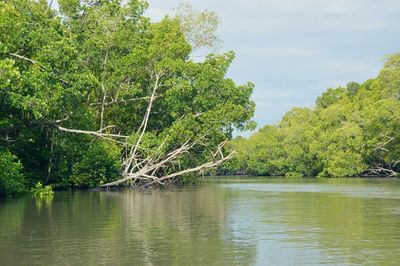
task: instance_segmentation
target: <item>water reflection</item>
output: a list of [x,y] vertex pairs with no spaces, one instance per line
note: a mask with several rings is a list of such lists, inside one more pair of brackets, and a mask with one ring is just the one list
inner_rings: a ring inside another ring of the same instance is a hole
[[0,202],[0,265],[96,265],[100,264],[115,265],[286,265],[399,265],[400,243],[400,180],[375,180],[365,179],[331,180],[235,180],[229,179],[184,189],[116,192],[72,192],[56,193],[53,199],[39,202],[31,197]]
[[267,184],[228,184],[220,186],[235,192],[235,200],[228,212],[240,217],[240,223],[233,219],[231,227],[239,227],[238,236],[244,233],[239,228],[244,223],[252,226],[242,238],[252,240],[258,246],[256,263],[261,265],[267,262],[273,264],[289,264],[312,265],[326,264],[339,265],[399,265],[400,243],[400,211],[399,213],[400,187],[398,181],[393,182],[389,180],[378,183],[357,179],[353,184],[348,181],[346,186],[342,182],[332,183],[332,179],[312,184],[308,182],[296,182],[289,184],[285,181],[279,185],[275,182]]
[[212,186],[206,186],[201,188],[170,191],[155,190],[151,191],[128,191],[120,193],[109,192],[105,193],[88,192],[84,193],[56,193],[51,204],[39,204],[31,198],[20,199],[18,203],[6,202],[0,204],[0,219],[1,229],[0,258],[1,264],[8,265],[18,264],[35,265],[53,264],[60,265],[85,265],[102,264],[119,265],[123,264],[136,265],[148,264],[155,265],[173,264],[188,265],[248,265],[253,264],[256,254],[255,245],[243,245],[234,242],[230,231],[226,224],[226,211],[227,199],[225,191]]

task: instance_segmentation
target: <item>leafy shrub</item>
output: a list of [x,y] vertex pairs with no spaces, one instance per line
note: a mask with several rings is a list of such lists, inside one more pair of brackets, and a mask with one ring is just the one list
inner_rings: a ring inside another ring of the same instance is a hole
[[43,186],[41,182],[38,182],[31,190],[32,194],[35,196],[40,197],[51,196],[53,195],[53,191],[51,186]]
[[16,156],[7,151],[3,152],[0,152],[0,197],[4,197],[13,196],[20,194],[26,191],[25,182],[24,177],[22,173],[22,164],[18,161]]
[[114,142],[101,140],[93,143],[83,156],[82,159],[73,166],[73,173],[72,180],[75,185],[81,187],[95,187],[104,183],[116,180],[120,177],[121,164],[120,159],[121,151]]
[[361,155],[350,151],[338,151],[331,159],[328,164],[325,170],[328,176],[337,177],[349,177],[354,176],[361,172],[365,169],[365,165],[363,164]]

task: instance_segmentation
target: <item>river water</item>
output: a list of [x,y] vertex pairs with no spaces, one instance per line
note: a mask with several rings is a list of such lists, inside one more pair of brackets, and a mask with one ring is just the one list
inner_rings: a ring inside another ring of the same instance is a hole
[[120,192],[56,192],[53,198],[37,200],[29,196],[15,200],[0,200],[0,265],[361,265],[400,265],[400,179],[344,179],[298,180],[241,178],[208,179],[199,185],[168,190],[132,190]]

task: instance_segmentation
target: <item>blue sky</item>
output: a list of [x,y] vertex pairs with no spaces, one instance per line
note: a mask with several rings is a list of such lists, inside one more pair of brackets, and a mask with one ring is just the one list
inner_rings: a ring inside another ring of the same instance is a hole
[[[224,44],[218,52],[233,50],[237,55],[228,75],[240,84],[250,80],[256,85],[253,98],[257,105],[255,119],[260,126],[279,121],[285,112],[296,106],[312,107],[316,97],[328,88],[346,84],[350,81],[362,82],[377,75],[382,65],[384,56],[391,53],[400,52],[400,0],[228,0],[193,0],[189,2],[197,9],[209,9],[217,12],[222,22],[218,33]],[[173,14],[172,10],[182,2],[178,0],[149,0],[149,8],[147,13],[155,22],[167,14]]]

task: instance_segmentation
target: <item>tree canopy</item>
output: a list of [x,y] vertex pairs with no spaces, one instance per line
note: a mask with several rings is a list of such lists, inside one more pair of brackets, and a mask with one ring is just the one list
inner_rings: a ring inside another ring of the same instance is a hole
[[396,176],[400,171],[400,54],[395,54],[387,57],[385,64],[377,77],[369,80],[362,84],[351,82],[344,87],[331,88],[318,97],[314,108],[294,108],[285,115],[277,125],[268,125],[262,128],[248,139],[237,138],[230,143],[231,148],[239,151],[236,159],[227,163],[220,169],[221,173],[244,173],[261,175],[290,176],[309,176],[348,177],[361,175],[368,176]]

